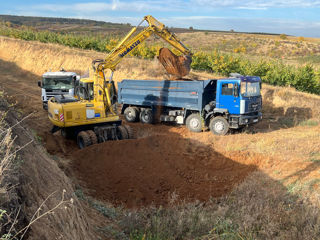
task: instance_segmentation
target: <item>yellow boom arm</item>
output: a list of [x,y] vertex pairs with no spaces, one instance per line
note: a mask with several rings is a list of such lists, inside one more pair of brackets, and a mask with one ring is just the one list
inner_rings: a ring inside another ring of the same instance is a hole
[[[99,70],[109,69],[112,71],[114,71],[117,65],[122,59],[124,57],[130,52],[154,33],[162,38],[178,50],[185,55],[192,55],[191,51],[183,44],[175,34],[170,32],[165,26],[153,17],[149,15],[144,17],[144,18],[141,22],[137,27],[133,27],[131,30],[122,40],[107,56],[104,61],[99,63],[100,68]],[[148,21],[149,26],[139,33],[136,36],[132,37],[137,30],[137,28],[141,25],[143,21]]]
[[[99,102],[105,102],[105,107],[110,109],[108,110],[113,114],[115,114],[111,107],[112,103],[112,98],[111,94],[115,94],[114,84],[112,80],[113,74],[118,63],[130,52],[154,33],[162,38],[178,50],[185,55],[190,56],[192,55],[191,51],[185,46],[181,42],[177,36],[169,31],[165,26],[153,17],[149,15],[145,16],[138,26],[132,28],[131,30],[111,52],[107,56],[104,60],[98,59],[93,61],[93,67],[95,71],[94,88],[95,100]],[[134,35],[138,28],[146,20],[149,26],[145,28],[139,33],[134,36]],[[111,69],[111,75],[108,82],[106,82],[105,73],[107,69]]]

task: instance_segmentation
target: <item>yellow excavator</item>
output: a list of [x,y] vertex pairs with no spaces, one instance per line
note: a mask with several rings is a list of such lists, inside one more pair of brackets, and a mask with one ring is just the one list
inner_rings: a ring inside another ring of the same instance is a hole
[[[117,100],[116,92],[113,78],[113,74],[118,63],[131,51],[141,44],[145,40],[153,34],[158,35],[175,48],[180,51],[183,55],[178,57],[169,50],[161,49],[159,59],[169,74],[171,74],[179,78],[188,74],[190,70],[191,59],[192,53],[187,47],[183,45],[176,35],[172,33],[161,23],[152,16],[148,15],[141,21],[139,25],[133,28],[107,56],[105,59],[97,59],[92,62],[94,73],[93,78],[83,78],[76,84],[74,96],[66,95],[58,95],[50,99],[48,103],[48,116],[53,125],[52,133],[61,130],[61,134],[66,137],[76,137],[79,148],[84,148],[90,145],[110,140],[117,140],[133,138],[133,130],[128,126],[122,125],[114,107]],[[136,33],[140,26],[145,20],[149,25],[138,33]],[[111,70],[111,75],[107,80],[105,75],[107,70]]]

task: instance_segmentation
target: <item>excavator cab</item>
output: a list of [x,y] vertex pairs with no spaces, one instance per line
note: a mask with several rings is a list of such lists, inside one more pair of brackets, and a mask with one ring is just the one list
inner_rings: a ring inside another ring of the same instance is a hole
[[94,98],[94,91],[93,86],[94,84],[92,79],[86,78],[84,78],[80,80],[77,86],[75,86],[75,90],[74,94],[77,99],[86,100],[93,100]]

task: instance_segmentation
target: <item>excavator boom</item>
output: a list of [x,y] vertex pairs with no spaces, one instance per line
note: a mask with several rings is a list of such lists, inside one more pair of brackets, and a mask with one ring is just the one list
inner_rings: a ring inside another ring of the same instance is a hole
[[[98,70],[102,71],[109,68],[112,71],[114,71],[117,65],[123,58],[153,34],[157,35],[163,39],[184,55],[179,61],[170,61],[174,58],[169,56],[167,60],[165,60],[166,56],[163,54],[159,59],[169,73],[176,75],[184,76],[188,74],[190,70],[191,59],[192,53],[180,40],[175,34],[170,32],[165,26],[150,15],[145,16],[138,26],[132,28],[131,30],[111,52],[107,56],[104,60],[99,62]],[[134,35],[139,27],[143,21],[147,21],[148,26],[140,32],[138,34]],[[171,51],[171,56],[175,56]],[[173,68],[177,69],[174,71],[171,69]],[[170,65],[169,69],[166,67]],[[167,63],[171,62],[171,65]]]

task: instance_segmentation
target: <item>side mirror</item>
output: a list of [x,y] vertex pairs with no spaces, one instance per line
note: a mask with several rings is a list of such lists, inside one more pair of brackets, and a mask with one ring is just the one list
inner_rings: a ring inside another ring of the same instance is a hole
[[38,81],[38,87],[42,88],[40,87],[42,87],[41,81]]
[[234,88],[234,97],[239,97],[239,87],[237,83],[235,83]]

